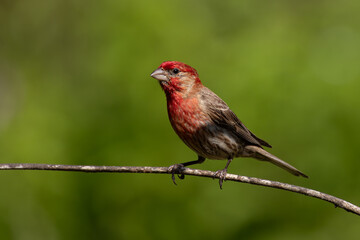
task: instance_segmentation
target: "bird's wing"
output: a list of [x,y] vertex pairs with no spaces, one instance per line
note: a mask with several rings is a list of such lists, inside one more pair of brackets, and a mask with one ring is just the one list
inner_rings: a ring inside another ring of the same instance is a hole
[[257,137],[251,132],[245,126],[230,109],[226,103],[223,100],[210,90],[208,88],[204,87],[201,92],[200,99],[201,99],[201,103],[214,123],[235,133],[242,139],[249,143],[249,144],[254,145],[261,147],[261,145],[268,147],[272,147],[267,142]]

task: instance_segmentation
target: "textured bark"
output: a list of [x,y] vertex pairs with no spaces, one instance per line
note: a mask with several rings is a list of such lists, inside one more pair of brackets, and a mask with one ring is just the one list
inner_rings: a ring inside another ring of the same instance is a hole
[[[97,166],[75,165],[64,165],[38,164],[19,163],[15,164],[0,164],[0,170],[42,170],[65,171],[89,172],[96,173],[107,172],[120,173],[141,173],[164,174],[171,174],[168,167],[131,166]],[[231,174],[226,174],[225,180],[246,183],[263,186],[281,189],[297,193],[327,201],[335,205],[335,207],[339,207],[349,212],[360,215],[360,207],[337,197],[311,189],[285,183],[252,177],[243,176]],[[204,170],[185,168],[180,174],[203,177],[214,178],[215,172]]]

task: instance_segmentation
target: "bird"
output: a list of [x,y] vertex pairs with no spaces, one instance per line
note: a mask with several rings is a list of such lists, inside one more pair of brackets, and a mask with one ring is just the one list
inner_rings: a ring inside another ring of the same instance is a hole
[[[196,70],[192,67],[184,63],[176,61],[164,61],[157,69],[152,72],[150,76],[158,81],[166,96],[167,108],[168,116],[172,127],[181,140],[192,150],[197,154],[198,160],[171,165],[168,170],[172,173],[172,180],[176,185],[174,174],[180,174],[186,166],[203,163],[206,159],[223,160],[227,160],[225,168],[215,172],[214,177],[219,177],[219,185],[221,190],[227,173],[228,167],[234,158],[243,157],[248,157],[263,161],[269,162],[284,169],[294,175],[307,178],[309,177],[291,165],[265,150],[264,147],[272,148],[272,146],[252,133],[239,119],[224,101],[208,88],[203,85]],[[183,179],[184,175],[178,176]]]

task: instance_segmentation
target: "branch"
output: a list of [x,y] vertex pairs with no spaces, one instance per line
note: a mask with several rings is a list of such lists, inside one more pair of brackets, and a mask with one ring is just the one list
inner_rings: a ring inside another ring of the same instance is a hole
[[[131,166],[97,166],[75,165],[63,165],[41,164],[23,164],[19,163],[17,164],[0,164],[0,170],[42,170],[65,171],[91,172],[96,173],[102,172],[125,173],[143,173],[166,174],[171,174],[167,167]],[[227,174],[225,180],[227,180],[257,185],[285,190],[297,193],[327,201],[335,205],[335,207],[339,207],[349,212],[360,215],[360,207],[337,197],[311,189],[285,183],[252,177],[243,176],[231,174]],[[215,172],[204,170],[186,168],[180,174],[203,177],[214,178]]]

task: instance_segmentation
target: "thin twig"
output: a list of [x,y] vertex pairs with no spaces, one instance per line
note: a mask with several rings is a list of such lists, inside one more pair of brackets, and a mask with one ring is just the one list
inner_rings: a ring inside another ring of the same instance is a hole
[[[124,173],[143,173],[166,174],[171,174],[167,167],[132,166],[98,166],[76,165],[64,165],[38,164],[19,163],[15,164],[0,164],[0,170],[43,170],[66,171],[92,172],[95,173],[103,172]],[[285,183],[252,177],[243,176],[231,174],[227,174],[225,179],[227,180],[269,187],[276,188],[302,194],[312,197],[327,201],[335,205],[335,207],[339,207],[349,212],[360,215],[360,207],[337,197],[311,189]],[[214,178],[215,172],[204,170],[185,168],[180,174],[203,177]]]

